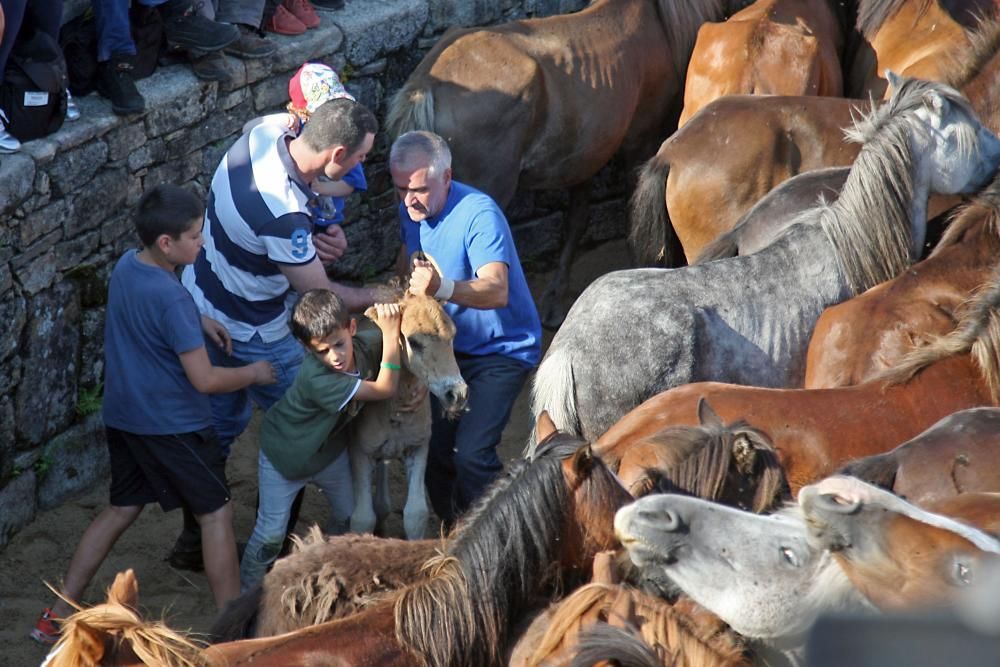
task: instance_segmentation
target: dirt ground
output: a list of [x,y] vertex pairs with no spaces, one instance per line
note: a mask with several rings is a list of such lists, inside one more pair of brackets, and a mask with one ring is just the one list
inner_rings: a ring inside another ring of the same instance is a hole
[[[105,507],[108,492],[103,485],[84,496],[51,511],[40,513],[32,524],[20,531],[0,554],[0,666],[21,667],[40,664],[47,651],[27,636],[41,609],[50,604],[51,595],[43,582],[58,582],[63,575],[79,537],[92,518]],[[168,566],[164,559],[182,525],[179,511],[165,515],[157,506],[150,506],[121,538],[86,592],[84,604],[99,603],[117,571],[134,568],[140,585],[140,601],[147,618],[166,618],[173,628],[207,631],[216,613],[204,574],[179,571]],[[227,470],[234,500],[237,540],[245,540],[252,529],[256,489],[257,415],[249,428],[236,443]],[[616,240],[582,253],[576,262],[567,302],[573,301],[590,281],[607,271],[628,267],[624,240]],[[527,385],[517,402],[499,448],[504,463],[519,457],[532,425],[529,403],[529,389]],[[315,489],[309,488],[299,524],[299,533],[313,523],[325,524],[327,509]],[[397,511],[389,525],[394,536],[402,537],[401,508],[405,483],[396,465],[393,494]],[[552,274],[528,276],[536,299]],[[545,335],[545,345],[552,335]]]

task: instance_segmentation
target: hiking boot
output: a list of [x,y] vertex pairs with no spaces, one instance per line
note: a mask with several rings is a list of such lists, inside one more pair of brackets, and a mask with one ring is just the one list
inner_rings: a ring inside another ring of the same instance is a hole
[[284,0],[283,6],[309,29],[318,28],[321,22],[319,17],[309,0]]
[[199,4],[192,3],[188,0],[170,0],[160,6],[163,19],[163,30],[168,46],[206,51],[214,51],[222,49],[231,44],[239,38],[239,32],[236,26],[211,20],[198,13]]
[[293,36],[303,34],[307,29],[306,25],[294,15],[284,5],[279,5],[270,19],[266,22],[264,27],[265,31],[277,34]]
[[204,570],[204,565],[202,551],[200,547],[196,550],[181,549],[176,544],[166,559],[170,566],[176,569],[196,572],[200,572]]
[[96,84],[96,88],[99,94],[110,100],[113,112],[119,115],[127,115],[141,112],[145,110],[145,103],[143,98],[137,90],[133,76],[133,66],[129,58],[119,55],[115,55],[108,61],[99,63]]
[[67,100],[67,104],[65,116],[65,121],[75,121],[79,119],[81,115],[80,111],[76,103],[69,90],[67,88],[66,92]]
[[344,9],[344,0],[310,0],[315,9],[321,11],[336,11]]
[[50,608],[46,608],[42,613],[36,622],[35,626],[30,633],[30,637],[39,643],[49,645],[55,644],[58,640],[61,632],[57,619],[53,616]]
[[229,83],[233,77],[233,73],[224,54],[219,50],[205,53],[189,52],[192,71],[198,79],[209,81],[217,81],[223,83]]
[[260,30],[241,24],[237,26],[239,34],[238,39],[225,48],[226,53],[240,57],[253,59],[266,57],[274,54],[277,48],[274,43],[260,36]]

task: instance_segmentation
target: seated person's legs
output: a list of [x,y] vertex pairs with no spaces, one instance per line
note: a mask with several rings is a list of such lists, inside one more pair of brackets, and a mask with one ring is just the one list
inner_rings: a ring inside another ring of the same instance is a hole
[[[15,39],[20,29],[26,10],[27,0],[4,0],[3,6],[5,19],[2,35],[0,39],[0,83],[2,83],[7,61],[14,44]],[[20,141],[8,133],[0,120],[0,153],[11,153],[19,150],[21,146]],[[0,109],[0,115],[4,111]]]
[[169,47],[183,50],[188,49],[197,49],[201,51],[215,51],[225,48],[239,38],[239,31],[233,26],[207,18],[198,12],[198,3],[191,0],[141,0],[140,4],[151,7],[158,7],[163,18],[164,34]]
[[262,29],[265,0],[218,0],[217,20],[235,25],[239,30],[239,38],[225,48],[227,53],[243,58],[262,58],[272,55],[276,50],[276,44],[262,37]]
[[128,0],[92,0],[98,40],[98,68],[97,89],[99,94],[111,101],[112,109],[116,114],[123,115],[142,112],[145,108],[145,103],[135,84],[133,59],[136,53],[136,48],[131,35],[131,26],[129,18]]

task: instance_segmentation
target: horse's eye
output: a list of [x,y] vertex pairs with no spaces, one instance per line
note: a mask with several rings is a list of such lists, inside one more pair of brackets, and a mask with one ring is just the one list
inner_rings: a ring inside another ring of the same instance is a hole
[[781,547],[779,551],[784,560],[789,564],[794,567],[799,567],[799,561],[798,557],[794,551],[790,548],[786,547]]
[[972,584],[972,569],[965,563],[959,561],[956,565],[956,578],[960,585],[966,586]]
[[423,349],[424,345],[418,340],[414,337],[409,337],[407,340],[410,347],[414,352],[419,352]]

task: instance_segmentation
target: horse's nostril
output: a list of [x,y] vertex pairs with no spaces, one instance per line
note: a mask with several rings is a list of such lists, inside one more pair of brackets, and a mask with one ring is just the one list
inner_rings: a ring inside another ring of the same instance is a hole
[[816,500],[817,504],[825,510],[834,513],[847,515],[855,513],[862,505],[861,501],[857,500],[849,500],[834,494],[820,494]]
[[640,519],[654,525],[658,530],[669,531],[677,531],[681,526],[681,520],[677,513],[665,508],[646,508],[641,510],[637,513]]

